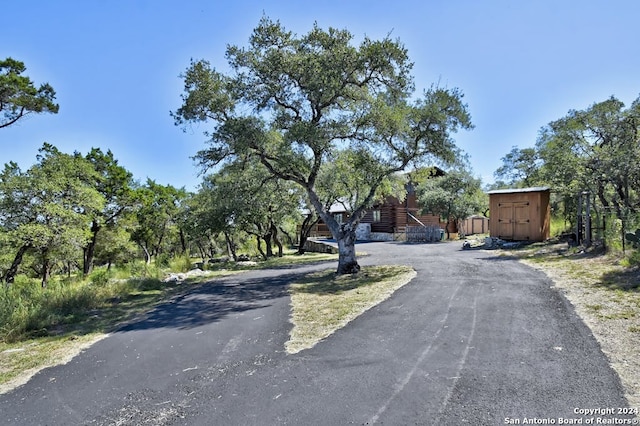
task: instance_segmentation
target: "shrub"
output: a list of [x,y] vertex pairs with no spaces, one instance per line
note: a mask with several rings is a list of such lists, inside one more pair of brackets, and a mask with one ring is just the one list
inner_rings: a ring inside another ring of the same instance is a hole
[[171,259],[169,255],[164,253],[159,253],[156,257],[154,262],[156,267],[161,268],[168,268],[170,265]]
[[635,249],[624,259],[621,261],[621,265],[627,267],[631,267],[640,266],[640,249]]
[[169,264],[169,269],[173,272],[187,272],[191,270],[192,264],[192,260],[189,255],[184,255],[173,258]]
[[90,274],[89,279],[94,285],[103,287],[107,285],[111,277],[111,272],[106,269],[96,269]]
[[155,278],[159,278],[160,274],[160,270],[156,265],[152,264],[147,264],[140,261],[130,263],[130,276],[133,278],[149,278],[147,277]]

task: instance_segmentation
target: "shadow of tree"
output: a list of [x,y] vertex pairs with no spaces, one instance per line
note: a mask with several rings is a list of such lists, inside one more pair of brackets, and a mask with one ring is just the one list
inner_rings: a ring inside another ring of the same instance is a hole
[[338,276],[334,271],[328,271],[306,276],[304,280],[305,284],[295,288],[296,292],[325,295],[338,294],[351,290],[368,286],[380,281],[392,279],[398,275],[398,269],[391,267],[386,268],[377,268],[373,273],[366,270],[361,271],[359,274],[351,275],[342,275]]
[[520,257],[512,255],[504,254],[500,255],[499,255],[487,257],[478,257],[476,258],[477,260],[486,261],[498,262],[503,261],[511,261],[520,259]]
[[640,268],[636,267],[636,268],[619,271],[614,271],[603,274],[602,280],[595,284],[596,286],[614,290],[619,290],[631,292],[636,292],[640,291]]
[[271,300],[288,296],[287,286],[298,274],[289,274],[273,278],[256,278],[246,279],[241,276],[234,279],[208,282],[200,285],[158,306],[146,314],[143,318],[129,323],[114,331],[123,332],[159,328],[170,328],[187,329],[217,321],[230,314],[269,306]]

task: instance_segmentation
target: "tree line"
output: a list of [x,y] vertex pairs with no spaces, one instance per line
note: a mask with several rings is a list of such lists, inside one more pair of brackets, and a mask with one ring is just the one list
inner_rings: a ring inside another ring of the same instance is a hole
[[516,146],[502,159],[503,164],[494,174],[500,180],[496,186],[525,186],[547,185],[552,188],[555,200],[554,206],[557,214],[563,217],[574,229],[578,214],[578,195],[583,194],[590,199],[594,214],[592,218],[593,226],[604,236],[611,233],[624,249],[626,231],[640,225],[640,97],[635,99],[629,107],[613,96],[603,101],[594,103],[586,109],[569,111],[567,115],[551,122],[541,129],[534,147],[520,148]]
[[[140,184],[117,161],[112,153],[96,148],[84,155],[63,153],[47,143],[40,150],[35,164],[24,172],[16,163],[6,164],[0,179],[0,279],[9,284],[20,270],[39,275],[44,287],[53,271],[89,273],[95,264],[110,265],[140,255],[147,262],[162,256],[197,253],[204,259],[225,250],[232,258],[251,239],[262,257],[282,255],[283,242],[291,243],[299,230],[299,252],[312,225],[320,220],[327,224],[339,247],[338,273],[356,273],[355,230],[368,208],[390,196],[405,197],[404,171],[437,165],[457,170],[448,179],[435,179],[421,191],[425,209],[449,217],[463,216],[478,197],[480,183],[464,165],[464,157],[452,136],[456,131],[474,128],[460,89],[432,86],[416,97],[408,52],[399,40],[366,38],[356,46],[350,31],[315,27],[301,37],[286,30],[279,22],[263,17],[252,33],[247,47],[228,46],[226,57],[231,71],[221,74],[205,60],[192,61],[184,74],[182,105],[172,113],[176,125],[183,127],[195,122],[208,123],[208,145],[194,157],[208,173],[195,194],[150,180]],[[0,105],[9,126],[27,113],[56,112],[55,93],[48,84],[39,89],[22,73],[25,67],[10,59],[0,63]],[[330,213],[330,207],[339,202],[351,213],[341,224]],[[439,194],[438,202],[427,202]]]
[[232,164],[205,177],[197,192],[160,184],[149,178],[143,184],[134,179],[132,173],[119,164],[112,152],[94,148],[87,154],[62,152],[47,142],[40,149],[33,166],[24,171],[14,162],[6,163],[0,177],[0,279],[7,284],[12,283],[19,272],[40,277],[42,285],[46,286],[53,273],[90,273],[95,265],[121,264],[143,259],[147,263],[182,255],[197,255],[206,260],[221,254],[237,259],[239,247],[246,249],[251,239],[262,257],[282,256],[284,244],[293,244],[297,224],[301,222],[302,193],[284,182],[269,178],[263,170],[249,164]]

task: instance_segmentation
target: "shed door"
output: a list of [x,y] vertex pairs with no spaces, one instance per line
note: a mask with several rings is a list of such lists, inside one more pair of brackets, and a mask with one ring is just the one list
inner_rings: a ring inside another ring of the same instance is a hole
[[529,235],[530,227],[529,207],[530,203],[527,201],[519,201],[517,202],[502,202],[498,204],[498,237],[503,239],[512,240],[528,240],[532,237]]

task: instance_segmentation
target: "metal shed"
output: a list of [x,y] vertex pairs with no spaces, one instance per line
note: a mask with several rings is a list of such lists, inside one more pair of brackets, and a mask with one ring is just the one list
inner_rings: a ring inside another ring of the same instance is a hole
[[489,231],[491,236],[506,240],[525,241],[544,241],[550,237],[550,189],[546,187],[535,187],[531,188],[509,189],[489,191],[490,213]]

